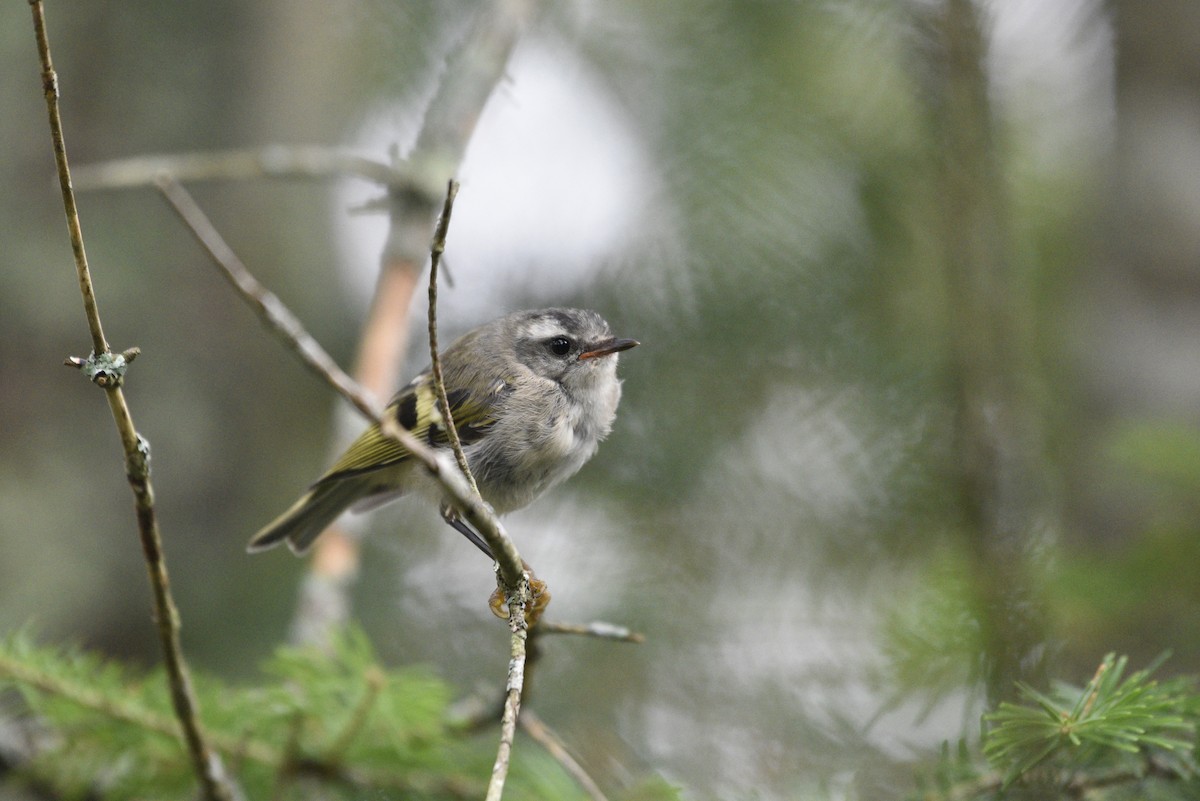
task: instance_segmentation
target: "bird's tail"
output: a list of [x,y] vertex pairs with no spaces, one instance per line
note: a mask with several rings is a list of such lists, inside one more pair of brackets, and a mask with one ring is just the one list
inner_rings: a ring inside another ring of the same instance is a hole
[[352,480],[335,480],[316,484],[281,515],[258,532],[247,545],[247,552],[254,553],[269,549],[284,541],[295,554],[300,555],[306,552],[321,533],[344,511],[362,496],[364,488],[360,483]]

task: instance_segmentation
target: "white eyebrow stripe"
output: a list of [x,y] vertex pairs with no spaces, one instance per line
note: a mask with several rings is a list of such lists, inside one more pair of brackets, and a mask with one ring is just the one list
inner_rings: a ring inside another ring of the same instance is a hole
[[528,332],[530,337],[536,339],[547,339],[554,336],[566,335],[563,328],[558,322],[547,320],[538,320],[530,325]]

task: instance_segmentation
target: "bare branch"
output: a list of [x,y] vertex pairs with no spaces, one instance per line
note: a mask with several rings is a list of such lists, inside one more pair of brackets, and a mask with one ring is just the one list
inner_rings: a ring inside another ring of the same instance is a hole
[[[501,579],[511,632],[508,677],[501,723],[501,737],[486,797],[486,801],[500,801],[507,775],[524,686],[528,629],[526,618],[526,604],[533,600],[528,573],[514,546],[498,526],[494,538],[484,535],[498,561],[497,572]],[[481,505],[483,501],[463,450],[452,415],[443,379],[436,329],[437,289],[437,270],[445,245],[445,241],[458,185],[452,178],[448,183],[445,203],[432,240],[429,286],[428,328],[432,373],[438,397],[438,401],[456,460],[474,501]],[[516,581],[509,580],[509,576],[520,576]]]
[[82,191],[102,189],[121,189],[158,184],[160,175],[167,173],[177,180],[186,182],[259,178],[296,178],[315,179],[347,176],[360,178],[384,186],[401,186],[412,184],[412,177],[402,169],[339,150],[322,146],[272,145],[264,148],[183,154],[144,156],[103,162],[77,168],[74,175],[76,187]]
[[539,634],[562,634],[577,635],[639,644],[645,642],[645,636],[622,626],[601,621],[597,621],[587,624],[569,624],[549,622],[539,622],[532,633]]
[[43,90],[47,108],[57,172],[68,228],[70,241],[77,270],[77,276],[93,344],[93,354],[106,354],[110,349],[104,334],[87,260],[78,211],[72,186],[72,179],[68,162],[58,102],[58,80],[52,62],[42,3],[38,0],[31,0],[34,25],[41,65]]
[[134,496],[138,529],[154,600],[154,615],[165,664],[173,707],[179,722],[194,771],[207,801],[231,801],[240,795],[229,781],[218,756],[210,747],[198,718],[197,706],[179,636],[179,616],[170,592],[168,575],[154,503],[154,493],[150,478],[149,445],[136,431],[121,388],[124,367],[135,353],[113,355],[104,335],[87,260],[68,162],[59,109],[57,76],[53,68],[43,7],[40,0],[30,0],[42,71],[42,77],[56,164],[79,285],[93,342],[93,354],[83,364],[86,371],[89,362],[106,361],[111,363],[88,376],[103,388],[124,449],[127,479]]

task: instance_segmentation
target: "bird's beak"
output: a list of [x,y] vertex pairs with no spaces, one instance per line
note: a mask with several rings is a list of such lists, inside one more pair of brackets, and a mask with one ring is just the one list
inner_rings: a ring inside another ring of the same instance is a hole
[[637,340],[629,339],[611,338],[600,343],[593,349],[582,353],[578,356],[578,360],[582,361],[594,358],[602,357],[630,349],[640,344]]

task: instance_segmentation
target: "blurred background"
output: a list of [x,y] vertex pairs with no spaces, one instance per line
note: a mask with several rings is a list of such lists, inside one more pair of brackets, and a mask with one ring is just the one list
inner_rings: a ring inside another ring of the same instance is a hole
[[[442,340],[510,310],[551,304],[593,307],[644,346],[621,357],[626,392],[613,436],[573,481],[506,521],[513,538],[553,591],[552,619],[612,621],[646,633],[644,646],[559,638],[547,644],[530,701],[606,787],[659,772],[697,798],[896,798],[944,742],[978,737],[978,714],[1019,680],[1086,679],[1107,650],[1130,654],[1137,667],[1170,649],[1167,673],[1200,671],[1200,6],[1171,0],[1148,11],[1131,0],[624,2],[569,1],[540,8],[469,145],[446,257],[455,285],[441,294]],[[141,347],[126,388],[135,421],[151,443],[160,517],[187,649],[197,669],[246,681],[288,633],[306,564],[281,551],[249,558],[243,544],[326,467],[342,403],[296,362],[232,293],[151,188],[81,194],[82,221],[106,332],[115,349]],[[53,1],[47,10],[73,165],[141,155],[269,145],[334,144],[379,160],[411,146],[430,97],[477,10],[466,0],[298,4],[217,2],[142,5]],[[0,633],[30,622],[48,639],[75,641],[138,664],[157,662],[147,587],[118,442],[102,398],[61,361],[90,347],[57,192],[27,4],[0,8],[0,233]],[[345,366],[352,360],[386,232],[384,216],[351,213],[377,191],[361,181],[249,181],[197,184],[192,191],[240,256]],[[429,511],[402,502],[371,515],[352,610],[389,664],[428,664],[463,692],[496,692],[507,660],[506,631],[487,611],[491,566]],[[406,378],[426,363],[423,320],[416,322]]]

